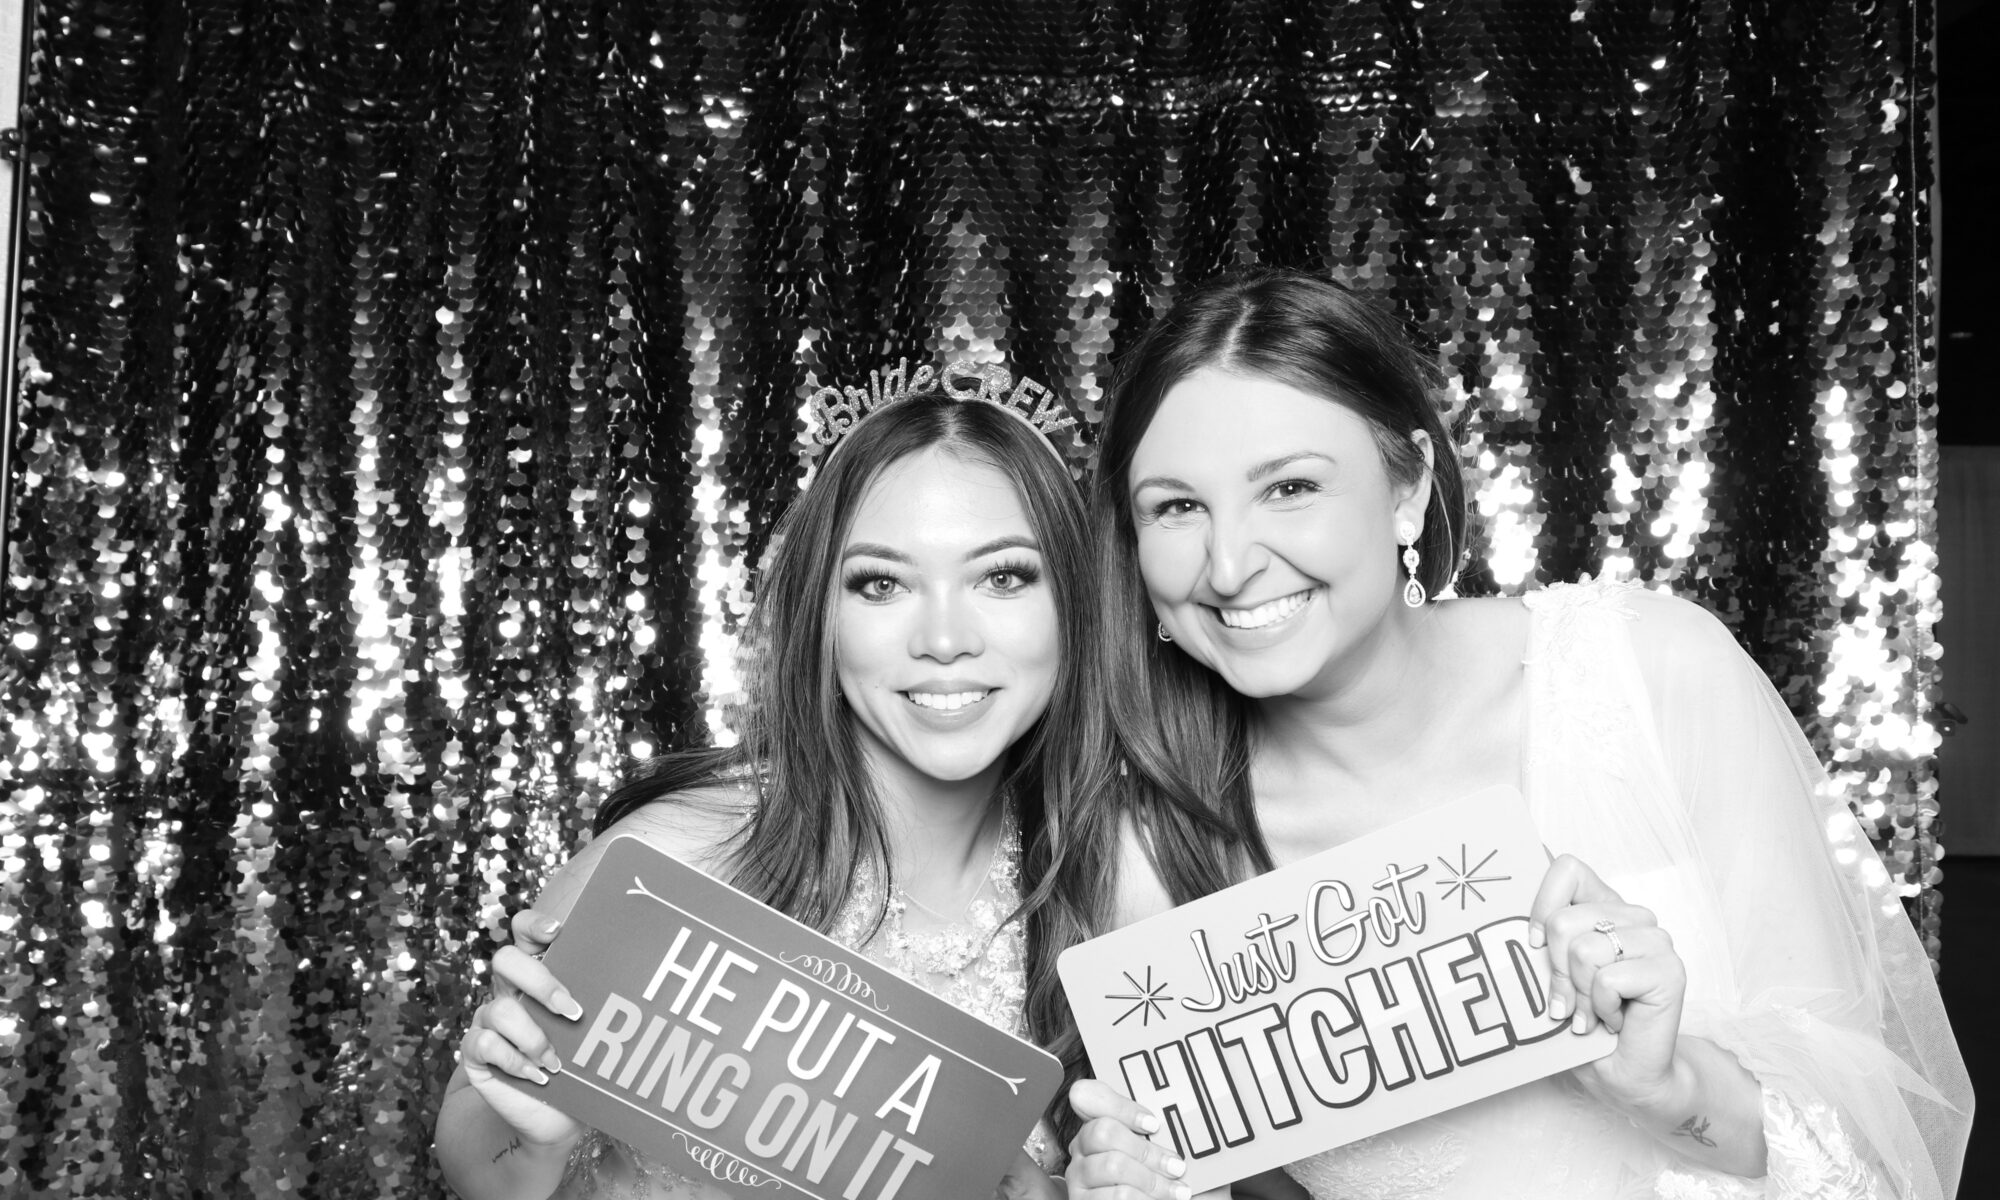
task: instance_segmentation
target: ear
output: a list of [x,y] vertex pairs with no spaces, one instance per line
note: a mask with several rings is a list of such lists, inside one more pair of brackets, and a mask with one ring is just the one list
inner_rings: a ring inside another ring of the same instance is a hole
[[1408,483],[1398,485],[1395,492],[1396,498],[1393,515],[1398,524],[1405,521],[1422,531],[1432,489],[1434,447],[1428,432],[1418,429],[1409,435],[1421,461],[1422,468],[1418,478]]

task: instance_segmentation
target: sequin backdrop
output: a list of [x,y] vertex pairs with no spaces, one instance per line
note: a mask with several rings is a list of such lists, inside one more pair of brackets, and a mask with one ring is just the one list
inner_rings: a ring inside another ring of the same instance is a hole
[[43,5],[33,27],[24,322],[1,669],[7,701],[0,757],[0,1191],[16,1196],[437,1196],[427,1145],[431,1117],[501,923],[573,841],[625,756],[718,731],[748,571],[800,473],[792,454],[802,397],[890,357],[1005,356],[1094,412],[1111,359],[1183,283],[1250,260],[1337,267],[1436,340],[1479,486],[1468,592],[1611,571],[1674,586],[1726,616],[1830,757],[1935,947],[1934,577],[1928,4],[1687,0],[1440,0],[763,4],[64,0]]

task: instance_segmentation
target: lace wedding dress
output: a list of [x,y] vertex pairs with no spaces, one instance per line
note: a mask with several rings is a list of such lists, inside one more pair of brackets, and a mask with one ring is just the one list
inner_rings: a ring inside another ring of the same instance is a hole
[[1697,606],[1638,588],[1586,583],[1525,596],[1531,614],[1524,791],[1550,851],[1574,853],[1631,902],[1652,908],[1688,967],[1683,1030],[1726,1048],[1761,1081],[1769,1176],[1751,1181],[1702,1170],[1561,1075],[1294,1164],[1286,1169],[1319,1200],[1446,1200],[1797,1197],[1950,1197],[1971,1116],[1971,1092],[1926,959],[1881,864],[1766,678],[1719,623]]
[[[1003,923],[1019,903],[1019,835],[1010,806],[1003,814],[1003,824],[986,877],[965,911],[956,917],[937,914],[912,901],[898,886],[885,893],[878,871],[865,862],[829,936],[994,1027],[1022,1037],[1025,994],[1025,937],[1019,922]],[[599,1200],[730,1200],[731,1194],[689,1165],[648,1159],[619,1141],[589,1129],[574,1149],[559,1197]],[[1050,1165],[1046,1130],[1039,1124],[1024,1147],[1039,1164]],[[878,912],[886,914],[878,929],[875,919]]]

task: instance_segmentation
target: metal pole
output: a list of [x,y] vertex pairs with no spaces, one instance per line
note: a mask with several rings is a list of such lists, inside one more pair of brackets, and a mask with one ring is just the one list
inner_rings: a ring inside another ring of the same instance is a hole
[[26,147],[22,127],[22,100],[29,68],[35,0],[0,0],[0,168],[7,172],[6,186],[0,189],[0,227],[5,229],[3,286],[0,290],[0,398],[0,476],[0,611],[11,590],[13,446],[15,442],[22,385],[17,373],[20,276],[25,227]]

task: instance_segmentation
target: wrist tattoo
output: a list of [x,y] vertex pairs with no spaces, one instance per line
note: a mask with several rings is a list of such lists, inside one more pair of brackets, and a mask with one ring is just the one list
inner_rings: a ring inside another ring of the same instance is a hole
[[1714,1148],[1718,1143],[1709,1135],[1710,1121],[1697,1114],[1688,1118],[1672,1131],[1672,1135],[1689,1137],[1698,1144],[1705,1147]]
[[496,1163],[502,1158],[522,1148],[523,1143],[517,1135],[511,1140],[509,1144],[496,1153],[490,1161]]

